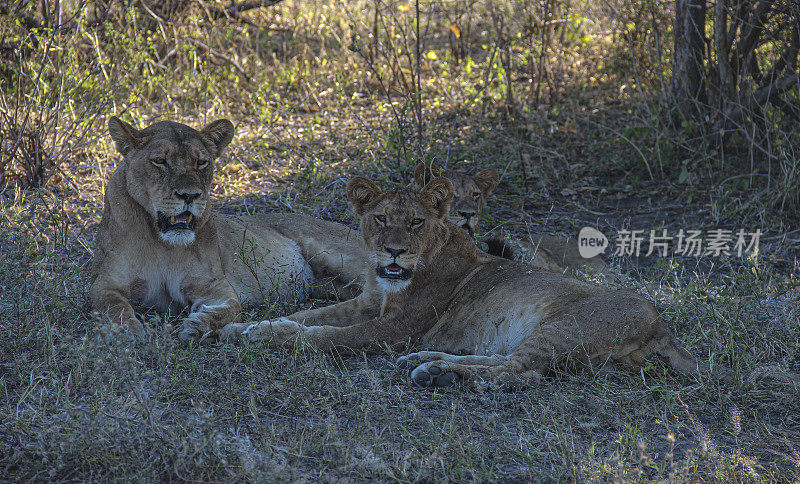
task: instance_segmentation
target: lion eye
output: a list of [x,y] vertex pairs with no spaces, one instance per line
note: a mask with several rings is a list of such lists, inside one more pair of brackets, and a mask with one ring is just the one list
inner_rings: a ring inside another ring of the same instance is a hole
[[418,218],[414,218],[411,222],[411,227],[413,228],[418,227],[422,225],[424,221],[424,219]]
[[472,194],[473,198],[479,198],[481,194],[481,192],[475,192]]
[[386,217],[383,215],[376,215],[375,218],[378,223],[382,225],[385,225],[386,221]]
[[197,168],[199,169],[203,169],[207,166],[209,162],[207,161],[200,161],[198,164]]

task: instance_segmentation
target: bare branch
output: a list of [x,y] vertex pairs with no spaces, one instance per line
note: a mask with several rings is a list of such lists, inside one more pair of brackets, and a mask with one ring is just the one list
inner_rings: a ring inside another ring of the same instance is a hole
[[753,0],[742,0],[738,2],[738,8],[736,9],[736,13],[733,17],[730,27],[727,33],[727,38],[731,41],[736,38],[737,31],[742,24],[748,10],[752,9],[753,4]]
[[800,107],[796,103],[792,103],[782,98],[776,98],[771,100],[771,103],[783,111],[786,115],[790,117],[796,121],[800,121]]
[[227,62],[233,66],[244,77],[247,82],[251,82],[250,77],[240,64],[234,59],[229,56],[211,48],[210,46],[200,41],[191,38],[190,42],[194,44],[201,49],[205,50],[209,54],[212,56]]
[[717,0],[715,8],[714,31],[714,40],[716,49],[718,74],[720,79],[720,99],[723,110],[729,101],[733,100],[735,89],[735,83],[734,74],[731,68],[730,61],[730,44],[727,35],[727,21],[728,15],[727,0]]
[[724,116],[715,125],[711,133],[718,133],[721,131],[726,131],[730,124],[737,124],[744,118],[745,114],[757,106],[762,106],[770,102],[797,84],[800,79],[799,73],[793,73],[783,77],[769,85],[761,88],[756,91],[740,105],[731,105],[725,112]]
[[773,5],[773,0],[760,0],[748,19],[743,23],[741,31],[740,37],[734,57],[738,62],[740,76],[745,72],[750,64],[750,60],[755,54],[755,50],[760,36],[764,29],[764,24],[769,13]]
[[257,1],[244,2],[239,4],[234,4],[223,9],[220,9],[213,7],[208,8],[212,19],[216,19],[228,17],[237,18],[239,13],[259,8],[270,7],[282,2],[284,0],[261,0]]

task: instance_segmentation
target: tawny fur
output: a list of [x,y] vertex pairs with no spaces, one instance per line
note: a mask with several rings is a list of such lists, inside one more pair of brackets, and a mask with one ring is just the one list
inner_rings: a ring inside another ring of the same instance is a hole
[[[162,121],[139,131],[114,117],[109,120],[109,130],[118,150],[125,157],[110,178],[105,192],[103,216],[97,234],[90,289],[93,306],[114,321],[122,323],[142,337],[148,328],[135,316],[134,304],[163,310],[188,308],[189,313],[178,336],[185,341],[203,337],[239,318],[242,303],[267,301],[307,294],[315,289],[320,280],[315,275],[339,274],[324,290],[355,293],[347,284],[363,270],[364,250],[358,251],[357,260],[346,260],[346,253],[354,254],[359,240],[348,235],[346,226],[293,214],[253,216],[231,216],[212,212],[209,199],[215,160],[233,137],[233,125],[227,120],[217,121],[198,131],[179,123]],[[189,211],[193,214],[195,224],[192,230],[161,232],[157,215],[173,216]],[[289,237],[303,241],[303,234],[313,232],[318,241],[331,237],[335,240],[327,245],[339,251],[330,257],[312,253],[313,247],[301,246]]]
[[[493,238],[487,241],[490,254],[510,259],[517,259],[533,266],[556,272],[572,274],[587,269],[596,273],[607,272],[608,266],[600,257],[584,258],[580,255],[576,238],[528,233],[518,239],[505,239]],[[449,221],[475,235],[480,234],[480,225],[487,199],[495,189],[499,180],[499,175],[495,169],[491,168],[481,171],[473,176],[454,170],[443,170],[435,165],[420,164],[415,168],[414,177],[416,186],[421,189],[428,181],[440,176],[450,179],[454,186],[454,195],[448,216]]]
[[341,352],[378,352],[387,346],[398,349],[410,344],[427,350],[401,358],[401,363],[420,362],[411,375],[421,385],[444,385],[459,379],[468,381],[487,380],[499,383],[537,377],[555,365],[573,361],[601,365],[609,361],[638,368],[652,352],[663,356],[678,371],[695,374],[701,369],[697,361],[677,344],[671,332],[652,304],[635,293],[608,289],[516,262],[480,253],[467,233],[447,220],[453,185],[446,177],[433,180],[418,193],[408,190],[382,192],[374,183],[359,177],[348,184],[348,197],[360,218],[364,243],[380,269],[394,263],[413,271],[405,284],[379,277],[374,265],[365,275],[364,292],[354,299],[335,305],[298,313],[276,320],[250,324],[237,323],[226,326],[221,332],[222,339],[272,340],[281,345],[301,339],[322,350]]

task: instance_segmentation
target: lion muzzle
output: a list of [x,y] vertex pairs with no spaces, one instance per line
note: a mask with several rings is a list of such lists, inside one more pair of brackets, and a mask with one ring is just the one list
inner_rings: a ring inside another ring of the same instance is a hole
[[188,210],[176,215],[168,216],[162,212],[158,212],[158,225],[161,232],[164,233],[177,230],[185,230],[194,231],[196,223],[196,217]]
[[413,271],[412,269],[403,267],[396,263],[392,263],[385,266],[378,265],[377,272],[378,277],[385,279],[407,280],[411,278]]

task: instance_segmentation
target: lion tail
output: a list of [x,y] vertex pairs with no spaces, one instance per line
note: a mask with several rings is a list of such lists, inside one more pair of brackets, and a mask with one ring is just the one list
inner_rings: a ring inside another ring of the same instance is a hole
[[515,252],[509,243],[504,239],[497,237],[490,237],[480,241],[486,245],[486,252],[491,255],[511,260],[513,260],[516,256]]

